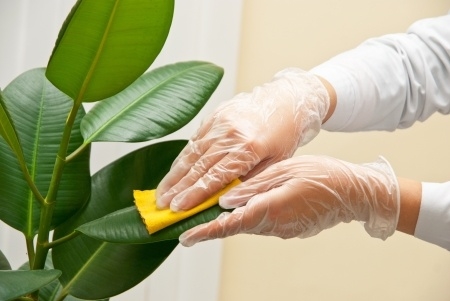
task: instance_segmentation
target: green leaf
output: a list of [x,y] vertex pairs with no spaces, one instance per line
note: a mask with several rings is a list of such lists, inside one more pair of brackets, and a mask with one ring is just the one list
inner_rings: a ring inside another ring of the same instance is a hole
[[90,237],[103,241],[114,243],[142,243],[149,242],[150,236],[135,206],[131,206],[114,212],[95,220],[82,225],[75,230],[78,231]]
[[[58,301],[62,290],[62,287],[58,279],[57,279],[39,289],[39,300],[52,301]],[[47,270],[54,270],[52,258],[50,251],[48,256],[47,256],[44,269]],[[83,301],[86,299],[80,299],[69,295],[64,298],[64,301]],[[29,270],[29,262],[25,262],[19,269],[24,271]],[[95,301],[108,301],[108,299],[101,299]]]
[[[3,99],[15,124],[18,137],[24,151],[25,160],[32,179],[40,193],[44,196],[48,190],[60,142],[67,117],[73,105],[73,101],[67,96],[53,86],[45,77],[45,69],[34,69],[22,74],[7,86],[3,93]],[[8,145],[0,139],[0,219],[12,227],[24,233],[26,237],[32,237],[37,232],[40,214],[40,205],[30,190],[15,156]],[[58,225],[78,210],[87,200],[90,190],[89,151],[87,150],[64,167],[64,172],[58,192],[52,224],[54,226]],[[76,120],[69,145],[69,153],[80,147],[83,141],[79,128],[81,118],[86,114],[80,108]]]
[[11,266],[10,266],[9,262],[6,257],[0,249],[0,270],[11,270]]
[[27,172],[25,161],[22,149],[15,129],[12,121],[2,97],[2,92],[0,89],[0,135],[4,138],[6,142],[11,148],[16,156],[23,171]]
[[169,32],[172,20],[174,7],[174,0],[113,0],[106,1],[90,0],[78,0],[65,22],[61,30],[51,57],[48,64],[47,76],[53,84],[77,102],[92,102],[112,96],[128,86],[147,70],[161,51]]
[[162,137],[179,129],[190,121],[200,110],[210,97],[218,85],[223,75],[223,69],[210,63],[193,61],[174,64],[158,68],[143,75],[129,87],[120,93],[99,103],[86,115],[81,124],[81,130],[86,144],[95,141],[113,141],[140,142]]
[[117,211],[98,219],[80,226],[76,230],[86,235],[99,240],[114,243],[134,243],[138,244],[145,243],[153,243],[168,240],[177,240],[182,233],[197,225],[206,223],[216,218],[223,212],[228,211],[217,205],[206,210],[150,235],[147,230],[135,206],[128,207]]
[[58,278],[61,274],[61,272],[57,270],[43,270],[23,271],[15,270],[13,271],[0,271],[0,292],[1,300],[6,300],[4,301],[12,300],[37,290],[53,281]]
[[[150,275],[170,254],[178,244],[178,241],[169,241],[158,244],[137,244],[131,245],[103,243],[84,236],[81,236],[74,239],[73,243],[63,245],[55,249],[55,266],[59,266],[63,268],[64,278],[60,279],[63,286],[63,291],[81,299],[99,299],[112,297],[124,292],[135,286]],[[70,249],[76,246],[76,250]]]
[[[105,298],[122,293],[140,282],[153,272],[167,257],[178,244],[178,240],[174,240],[151,244],[114,244],[100,241],[81,235],[53,249],[53,260],[56,267],[64,272],[60,279],[65,291],[79,298]],[[80,225],[99,218],[110,213],[133,205],[133,189],[153,189],[168,171],[174,159],[185,145],[187,141],[170,141],[148,146],[133,152],[110,164],[95,174],[92,178],[92,194],[89,202],[78,214],[55,230],[55,238],[59,238],[73,232]]]

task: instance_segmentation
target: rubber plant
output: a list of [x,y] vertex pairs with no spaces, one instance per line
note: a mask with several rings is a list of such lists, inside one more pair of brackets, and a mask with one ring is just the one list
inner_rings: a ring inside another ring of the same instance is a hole
[[[187,142],[183,140],[152,143],[119,159],[92,175],[89,168],[91,144],[105,141],[127,143],[148,141],[165,136],[183,127],[196,115],[218,86],[223,74],[223,69],[211,63],[198,61],[178,62],[154,69],[149,68],[162,49],[170,30],[174,8],[174,0],[78,0],[63,24],[46,67],[26,71],[15,79],[0,92],[0,220],[23,234],[29,261],[14,271],[0,250],[0,300],[104,300],[128,290],[152,274],[177,246],[179,234],[190,227],[215,218],[222,210],[217,206],[154,234],[148,234],[133,203],[133,189],[153,189],[169,169],[172,162]],[[94,103],[93,108],[86,113],[84,103]]]

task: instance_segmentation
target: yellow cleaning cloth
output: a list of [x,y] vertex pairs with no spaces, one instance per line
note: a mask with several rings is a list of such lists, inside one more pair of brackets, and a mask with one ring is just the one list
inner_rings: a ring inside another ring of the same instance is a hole
[[191,209],[186,211],[174,212],[169,209],[158,209],[156,206],[155,190],[134,190],[134,194],[135,203],[149,233],[152,234],[170,225],[194,215],[215,205],[218,204],[219,197],[227,192],[232,188],[241,182],[237,179],[236,179],[214,195],[208,199],[206,201]]

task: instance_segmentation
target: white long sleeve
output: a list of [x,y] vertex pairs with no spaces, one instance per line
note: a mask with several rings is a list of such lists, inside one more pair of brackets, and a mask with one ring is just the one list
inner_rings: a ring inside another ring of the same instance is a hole
[[[404,34],[394,34],[368,40],[355,49],[344,53],[314,68],[312,72],[328,80],[335,89],[337,96],[337,105],[332,117],[321,127],[329,131],[356,131],[385,130],[390,131],[411,126],[415,121],[423,121],[436,112],[450,114],[450,15],[440,17],[422,20],[415,23]],[[422,195],[420,211],[414,235],[418,238],[450,250],[450,182],[445,183],[422,183]]]
[[330,131],[350,131],[385,130],[392,131],[398,128],[405,128],[411,126],[416,120],[423,121],[435,112],[446,114],[450,113],[450,15],[440,17],[422,20],[415,23],[408,29],[407,33],[386,35],[382,37],[368,40],[356,48],[335,57],[310,71],[328,80],[335,89],[337,94],[337,105],[335,111],[328,121],[323,125],[323,129]]

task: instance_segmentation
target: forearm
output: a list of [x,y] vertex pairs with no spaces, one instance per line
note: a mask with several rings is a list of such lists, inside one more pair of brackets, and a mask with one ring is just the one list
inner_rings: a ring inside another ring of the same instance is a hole
[[420,182],[402,178],[398,179],[400,191],[400,214],[396,230],[412,235],[420,239],[444,248],[450,251],[450,182],[438,183],[430,183]]
[[422,186],[420,182],[408,179],[402,178],[398,178],[398,182],[400,191],[400,209],[399,218],[397,226],[397,230],[411,235],[414,235],[415,230],[419,214],[421,201],[422,191]]

